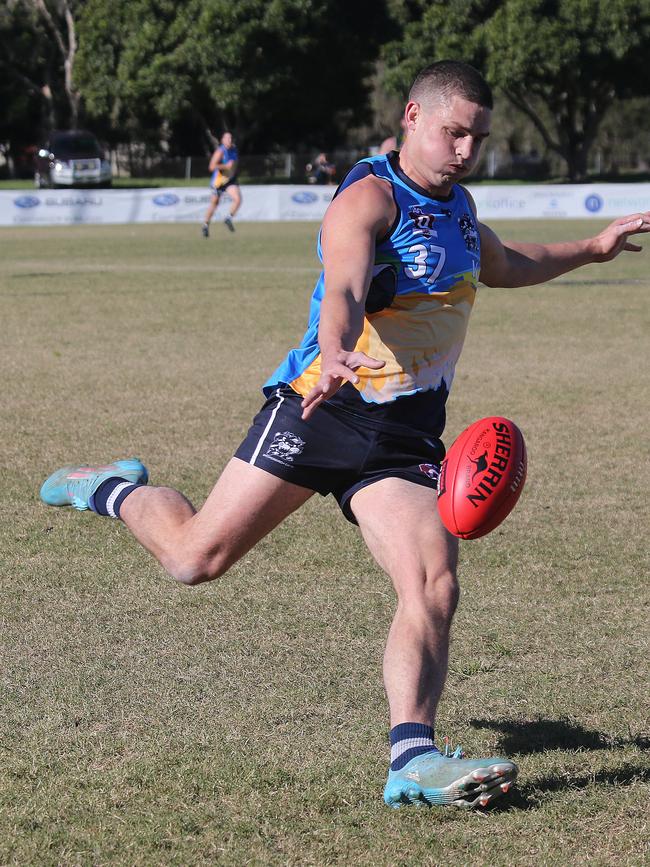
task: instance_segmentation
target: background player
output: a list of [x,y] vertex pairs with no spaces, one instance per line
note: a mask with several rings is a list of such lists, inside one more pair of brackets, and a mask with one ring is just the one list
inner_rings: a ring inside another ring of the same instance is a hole
[[238,180],[238,151],[233,142],[232,134],[227,131],[222,134],[220,145],[213,152],[208,168],[212,172],[210,185],[211,199],[205,215],[202,231],[204,237],[209,237],[209,228],[210,222],[222,196],[227,191],[231,201],[230,213],[223,221],[230,231],[235,232],[233,218],[241,206],[242,198]]
[[440,439],[445,423],[445,406],[478,284],[513,287],[542,283],[585,264],[610,260],[624,250],[639,251],[628,236],[650,230],[650,213],[615,220],[599,234],[586,240],[549,245],[503,242],[476,218],[470,196],[458,183],[474,168],[490,128],[492,99],[489,87],[477,72],[463,63],[448,61],[431,65],[415,79],[405,111],[406,138],[400,152],[364,159],[346,176],[325,216],[319,245],[324,267],[313,294],[308,329],[300,346],[291,352],[265,385],[267,401],[199,512],[178,491],[148,485],[147,469],[136,459],[98,467],[67,466],[50,475],[41,488],[41,498],[50,505],[68,505],[119,518],[175,579],[190,586],[215,579],[316,492],[334,494],[347,518],[357,524],[372,555],[392,579],[399,600],[384,652],[384,680],[391,718],[391,766],[383,798],[392,806],[416,802],[486,805],[509,788],[518,771],[514,763],[498,757],[468,760],[458,753],[443,757],[434,746],[433,724],[446,675],[450,627],[458,599],[457,540],[444,530],[437,513],[436,472],[444,452]]

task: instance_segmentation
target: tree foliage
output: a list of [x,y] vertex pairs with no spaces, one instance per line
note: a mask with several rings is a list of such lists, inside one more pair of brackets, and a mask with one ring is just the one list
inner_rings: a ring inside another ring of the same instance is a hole
[[236,4],[225,0],[131,0],[130,4],[108,0],[88,0],[80,27],[80,47],[76,76],[88,111],[94,118],[110,117],[113,137],[126,128],[145,137],[187,126],[217,131],[226,126],[233,128],[249,149],[267,149],[275,145],[291,146],[317,135],[325,147],[341,136],[346,117],[368,114],[368,81],[378,50],[384,19],[371,1],[352,4],[337,0],[240,0]]
[[235,132],[244,151],[257,152],[306,146],[326,149],[345,141],[349,127],[359,128],[370,119],[369,91],[379,55],[382,59],[380,80],[395,93],[404,97],[416,71],[434,60],[452,56],[475,64],[536,129],[549,150],[564,156],[572,179],[584,177],[588,156],[606,114],[611,120],[619,99],[650,95],[650,80],[644,67],[650,46],[650,0],[356,0],[116,0],[6,0],[0,7],[0,141],[35,142],[46,129],[77,123],[89,126],[110,143],[140,142],[178,154],[210,149],[216,136],[227,126]]
[[616,99],[650,94],[650,80],[644,67],[650,50],[650,0],[443,0],[432,4],[411,5],[403,42],[390,44],[385,50],[394,89],[404,88],[418,67],[444,57],[462,58],[482,69],[490,80],[535,125],[548,148],[566,159],[570,179],[585,178],[587,157],[607,109]]
[[62,102],[58,85],[58,57],[44,26],[34,9],[18,0],[0,6],[0,97],[3,109],[0,113],[0,132],[4,140],[29,140],[28,131],[30,126],[44,124],[54,125],[62,112]]

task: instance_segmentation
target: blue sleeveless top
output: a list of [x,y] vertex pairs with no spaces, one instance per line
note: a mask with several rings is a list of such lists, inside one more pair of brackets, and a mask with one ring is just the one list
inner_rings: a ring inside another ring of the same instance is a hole
[[[373,275],[365,306],[364,329],[354,348],[386,363],[380,370],[358,369],[359,383],[347,383],[326,403],[357,415],[374,427],[408,435],[440,436],[444,427],[446,402],[465,337],[480,273],[480,241],[477,223],[463,188],[455,184],[448,198],[435,199],[404,174],[399,165],[398,152],[364,159],[351,169],[335,195],[370,173],[390,182],[398,213],[389,234],[376,242]],[[287,384],[304,397],[320,377],[319,319],[324,290],[324,275],[322,271],[311,300],[308,328],[299,347],[292,349],[263,387],[268,396],[279,384]],[[323,261],[319,236],[318,254]]]
[[[236,146],[227,149],[222,143],[217,149],[222,152],[222,162],[226,163],[232,160],[236,163],[238,160],[238,150]],[[212,172],[210,183],[214,187],[223,176],[223,172],[218,168]]]

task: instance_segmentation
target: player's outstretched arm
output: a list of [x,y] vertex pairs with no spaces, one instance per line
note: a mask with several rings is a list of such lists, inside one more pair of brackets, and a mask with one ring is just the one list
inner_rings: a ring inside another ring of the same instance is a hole
[[650,232],[650,211],[619,218],[610,224],[597,235],[584,240],[547,245],[506,241],[502,242],[493,231],[480,223],[481,245],[481,281],[490,287],[510,287],[527,286],[542,283],[587,264],[610,261],[624,251],[640,252],[642,247],[628,240],[631,236]]
[[385,364],[354,349],[363,330],[365,302],[372,275],[376,238],[387,232],[395,216],[395,206],[388,186],[374,177],[368,177],[355,183],[336,197],[328,209],[323,224],[321,240],[325,278],[325,292],[320,311],[319,342],[321,353],[321,375],[317,384],[302,400],[303,418],[307,418],[322,402],[332,396],[345,381],[356,383],[359,378],[356,372],[360,367],[381,368]]

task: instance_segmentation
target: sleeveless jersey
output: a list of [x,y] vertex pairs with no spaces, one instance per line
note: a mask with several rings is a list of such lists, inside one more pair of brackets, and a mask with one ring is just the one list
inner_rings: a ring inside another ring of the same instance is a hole
[[[231,159],[236,163],[238,160],[238,151],[236,147],[227,148],[223,145],[219,145],[219,149],[221,153],[222,162],[228,163]],[[222,172],[217,167],[212,174],[210,184],[213,187],[219,187],[229,179],[235,175],[229,175]]]
[[[335,194],[371,173],[390,182],[398,211],[390,233],[376,242],[373,275],[366,301],[364,327],[355,349],[386,363],[380,370],[359,368],[357,385],[345,384],[327,403],[361,416],[375,427],[413,434],[440,436],[445,424],[445,405],[463,343],[477,288],[480,266],[480,242],[477,224],[463,188],[455,184],[448,198],[435,199],[404,174],[400,167],[398,152],[364,159],[351,169]],[[291,351],[263,387],[268,396],[281,382],[305,396],[320,377],[319,319],[324,290],[324,275],[322,271],[311,300],[308,328],[299,347]],[[319,236],[318,253],[322,261]]]

